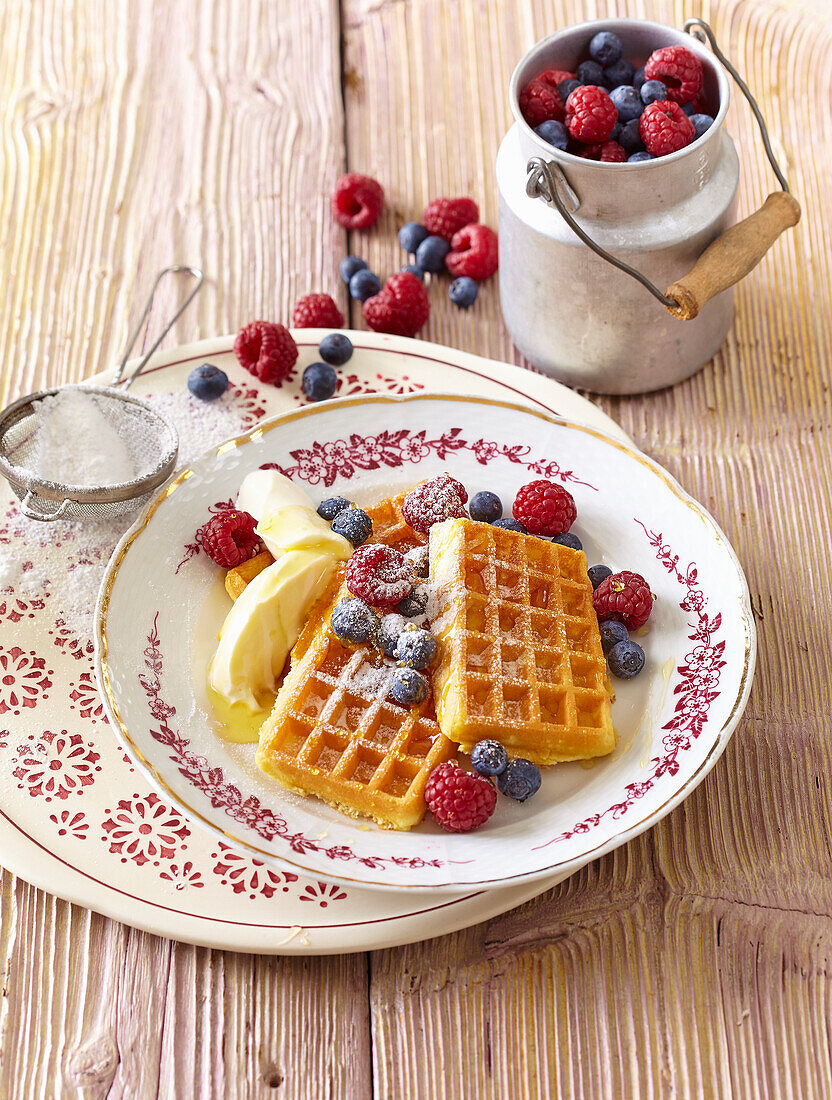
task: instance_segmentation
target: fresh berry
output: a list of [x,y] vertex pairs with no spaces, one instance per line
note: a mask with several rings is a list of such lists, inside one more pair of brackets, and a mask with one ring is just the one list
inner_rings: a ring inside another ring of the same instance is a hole
[[333,631],[340,640],[357,644],[373,640],[379,625],[379,617],[371,607],[361,599],[353,598],[341,601],[336,607],[331,615],[330,624]]
[[632,85],[623,85],[616,88],[610,93],[610,97],[618,112],[619,122],[626,123],[638,118],[643,111],[644,105],[640,95]]
[[594,85],[578,87],[569,97],[566,104],[565,124],[571,136],[577,140],[586,143],[603,142],[609,139],[617,118],[617,111],[608,93],[601,87]]
[[583,159],[599,161],[603,145],[599,143],[586,144],[578,142],[573,142],[569,151]]
[[492,229],[484,225],[474,224],[465,227],[454,235],[451,246],[451,250],[445,258],[445,264],[452,277],[467,276],[479,282],[489,279],[498,269],[498,236]]
[[713,125],[714,121],[713,117],[709,115],[701,113],[694,113],[689,116],[694,129],[694,140],[700,137]]
[[508,755],[504,746],[497,741],[488,739],[476,743],[471,752],[471,764],[474,770],[481,775],[488,777],[498,776],[505,770],[508,763]]
[[638,119],[634,119],[623,126],[617,140],[624,149],[627,154],[631,155],[636,152],[643,151],[643,144],[639,129]]
[[331,365],[321,362],[316,362],[309,365],[304,369],[302,377],[302,388],[308,400],[313,401],[327,400],[333,396],[337,387],[337,373]]
[[482,776],[464,771],[452,761],[447,761],[433,768],[425,788],[425,798],[428,806],[437,822],[446,830],[452,832],[467,832],[478,828],[490,818],[496,805],[496,791],[491,781]]
[[346,566],[345,581],[347,589],[354,595],[376,607],[393,607],[406,597],[414,586],[413,571],[401,552],[392,547],[380,544],[368,544],[356,549]]
[[640,575],[631,571],[623,571],[613,575],[605,580],[594,593],[593,602],[599,620],[616,619],[624,624],[628,630],[636,630],[646,622],[652,610],[653,598],[650,588],[645,579]]
[[632,63],[624,59],[620,59],[604,68],[603,79],[604,86],[611,90],[623,85],[631,85],[633,79],[635,74],[635,68]]
[[612,575],[612,570],[607,566],[600,564],[588,568],[588,577],[592,586],[593,590],[597,589],[602,582],[608,577]]
[[452,303],[459,308],[467,309],[474,304],[478,295],[478,285],[476,281],[467,276],[461,276],[450,283],[449,290],[449,297]]
[[406,495],[402,505],[402,514],[405,520],[413,529],[426,534],[434,524],[450,518],[461,518],[465,516],[465,507],[468,497],[463,485],[446,472],[417,486]]
[[468,225],[479,221],[479,207],[472,199],[465,197],[456,198],[439,198],[430,202],[424,211],[423,222],[429,233],[441,237],[450,242],[456,232]]
[[540,80],[552,87],[559,88],[560,84],[566,80],[575,78],[575,73],[570,71],[555,69],[548,69],[538,75],[536,79]]
[[419,672],[407,667],[400,667],[393,670],[390,685],[390,696],[397,702],[403,705],[411,706],[421,703],[427,697],[429,690],[428,680]]
[[635,72],[632,82],[633,85],[639,92],[646,80],[645,72],[643,66]]
[[643,104],[648,105],[654,102],[663,101],[668,99],[667,88],[661,81],[653,80],[647,80],[641,85],[640,94]]
[[397,642],[400,635],[408,624],[406,619],[401,614],[390,613],[382,616],[375,638],[375,643],[384,655],[390,658],[394,657]]
[[502,516],[503,508],[501,500],[496,494],[490,491],[485,490],[477,492],[471,499],[469,506],[470,519],[492,524]]
[[565,80],[558,85],[558,90],[561,97],[565,104],[568,97],[575,89],[581,86],[581,82],[573,77],[569,79]]
[[423,224],[416,222],[408,222],[399,229],[398,236],[398,240],[400,245],[404,251],[410,254],[415,254],[420,244],[430,235],[430,231]]
[[424,614],[427,606],[429,595],[429,591],[427,585],[418,585],[397,605],[397,611],[402,615],[408,618],[412,618]]
[[567,532],[574,522],[577,514],[574,499],[564,487],[541,478],[521,487],[516,496],[513,507],[514,518],[520,521],[530,534],[552,536]]
[[499,528],[512,531],[523,534],[528,533],[524,524],[513,518],[500,518],[493,522],[493,526]]
[[352,277],[359,271],[367,268],[366,262],[357,256],[349,255],[339,263],[339,272],[343,282],[349,286]]
[[400,273],[408,273],[412,274],[424,283],[425,273],[417,264],[405,264],[400,269]]
[[424,272],[437,273],[443,270],[446,256],[450,249],[449,242],[442,237],[435,235],[430,235],[423,240],[416,251],[416,263]]
[[318,515],[326,521],[331,523],[339,513],[346,509],[354,506],[350,501],[345,498],[340,496],[324,499],[318,506],[317,511]]
[[627,158],[629,163],[637,163],[651,160],[656,158],[651,153],[641,150],[632,154]]
[[609,654],[610,650],[617,644],[628,640],[629,636],[629,632],[624,624],[616,620],[606,620],[599,623],[599,630],[602,648],[605,656]]
[[669,46],[655,50],[645,65],[645,74],[648,80],[660,80],[666,85],[669,99],[680,105],[691,102],[699,93],[703,84],[703,66],[701,60],[691,51],[682,46]]
[[398,637],[394,656],[396,660],[409,667],[421,670],[428,668],[435,659],[437,652],[437,641],[428,630],[410,624]]
[[697,112],[693,103],[682,104],[682,111],[689,117],[691,117]]
[[352,298],[359,301],[364,302],[381,291],[381,282],[376,274],[365,268],[358,271],[351,279],[349,285],[349,291]]
[[217,513],[203,526],[201,540],[204,551],[216,564],[228,569],[233,568],[255,556],[262,548],[259,538],[255,530],[257,521],[249,513],[235,509],[229,509]]
[[372,521],[367,513],[351,504],[350,506],[337,514],[332,522],[332,530],[346,539],[356,547],[363,545],[372,533]]
[[294,328],[338,328],[344,325],[344,317],[337,305],[330,295],[321,293],[313,293],[301,297],[294,307],[292,314],[292,323]]
[[647,106],[639,121],[640,133],[646,149],[655,156],[663,156],[674,152],[690,144],[694,136],[694,126],[677,103],[667,100]]
[[645,663],[645,655],[643,650],[636,642],[629,640],[617,642],[610,650],[607,657],[610,670],[613,675],[620,679],[628,680],[633,678],[641,672]]
[[343,228],[351,230],[368,228],[375,224],[381,213],[384,202],[384,190],[377,181],[363,174],[353,172],[343,176],[336,183],[331,202],[333,216]]
[[298,348],[291,334],[283,325],[262,321],[255,321],[242,328],[235,338],[234,349],[237,359],[241,366],[263,382],[277,384],[291,376],[293,368],[298,356]]
[[623,129],[623,124],[619,121],[617,121],[610,136],[610,141],[618,142],[621,133]]
[[599,161],[607,163],[621,163],[627,160],[627,154],[623,147],[615,141],[611,140],[604,143],[601,147]]
[[589,52],[592,59],[604,66],[612,64],[620,59],[623,54],[623,45],[620,38],[612,32],[600,31],[593,36],[589,44]]
[[592,60],[588,60],[583,62],[578,66],[576,75],[580,85],[594,85],[601,86],[603,83],[603,66],[597,62]]
[[323,338],[318,347],[319,354],[323,361],[334,366],[342,366],[350,359],[353,353],[353,346],[351,340],[342,333],[333,333]]
[[411,337],[415,336],[427,321],[430,313],[430,305],[427,291],[418,278],[409,273],[397,273],[390,277],[381,291],[363,304],[363,315],[366,322],[373,331]]
[[535,133],[545,141],[553,146],[562,150],[566,149],[568,138],[568,134],[563,124],[556,120],[548,120],[535,127]]
[[581,541],[577,536],[569,531],[553,536],[550,542],[578,551],[583,551],[583,546]]
[[197,398],[204,401],[214,401],[224,394],[229,385],[228,375],[221,369],[209,363],[204,363],[191,371],[188,377],[187,384],[189,391]]
[[410,563],[417,577],[423,578],[427,578],[429,574],[429,548],[426,546],[418,546],[406,552],[405,556],[406,560]]
[[540,79],[533,79],[522,91],[519,97],[519,104],[521,113],[527,124],[533,128],[550,119],[562,120],[564,116],[564,105],[557,88]]
[[532,762],[524,758],[516,758],[509,761],[505,770],[497,778],[497,785],[500,792],[518,802],[524,802],[538,791],[541,785],[541,774],[539,768]]

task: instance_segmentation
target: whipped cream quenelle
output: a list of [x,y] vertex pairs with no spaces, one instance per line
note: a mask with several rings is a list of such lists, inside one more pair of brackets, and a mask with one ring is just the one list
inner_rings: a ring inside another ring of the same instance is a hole
[[237,505],[258,519],[257,532],[275,560],[248,584],[229,612],[219,634],[219,644],[209,669],[209,687],[230,705],[241,704],[253,713],[270,705],[287,657],[297,640],[313,604],[326,585],[338,563],[348,559],[353,549],[349,541],[331,531],[329,524],[319,517],[308,495],[279,472],[258,470],[245,477],[238,494]]

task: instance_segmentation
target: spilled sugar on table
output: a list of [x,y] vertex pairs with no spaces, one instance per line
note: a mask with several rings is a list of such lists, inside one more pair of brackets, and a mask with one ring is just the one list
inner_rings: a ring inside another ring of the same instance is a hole
[[[832,489],[829,175],[832,14],[823,0],[628,0],[531,0],[365,0],[142,2],[123,8],[98,0],[9,0],[0,16],[4,251],[0,269],[0,401],[48,384],[76,381],[115,361],[151,278],[174,257],[199,264],[215,277],[171,337],[177,343],[232,330],[253,316],[286,318],[296,297],[310,289],[329,291],[362,327],[337,277],[337,260],[350,249],[385,274],[402,264],[394,230],[438,194],[473,194],[495,224],[494,154],[510,119],[506,89],[513,64],[538,37],[583,18],[628,14],[679,25],[690,15],[705,17],[758,95],[805,216],[738,289],[734,330],[712,364],[673,391],[597,402],[714,513],[746,567],[760,630],[759,666],[751,703],[723,760],[689,799],[653,830],[521,908],[477,927],[423,944],[364,955],[299,959],[235,955],[160,940],[55,899],[4,872],[0,881],[0,1097],[258,1097],[831,1095],[830,974],[832,894],[829,808],[832,590],[828,570]],[[517,360],[501,323],[496,284],[490,284],[472,312],[457,311],[435,287],[427,338],[498,358]],[[329,217],[328,186],[347,166],[383,180],[389,204],[378,229],[348,236]],[[736,98],[727,121],[741,156],[740,211],[746,214],[772,187],[748,111]]]

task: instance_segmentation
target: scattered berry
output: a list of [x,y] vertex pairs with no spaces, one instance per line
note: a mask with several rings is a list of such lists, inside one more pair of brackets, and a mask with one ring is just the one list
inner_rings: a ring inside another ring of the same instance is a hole
[[262,548],[259,538],[255,531],[256,521],[250,514],[241,510],[231,509],[219,512],[212,516],[202,529],[202,547],[206,553],[216,564],[225,568],[233,568],[255,556]]
[[333,333],[323,338],[318,347],[319,354],[323,361],[334,366],[342,366],[351,358],[354,349],[351,340],[342,333]]
[[469,513],[471,519],[487,523],[493,523],[502,516],[503,508],[501,500],[495,493],[486,490],[477,492],[470,500]]
[[530,534],[552,536],[567,532],[574,522],[577,514],[574,499],[564,487],[544,479],[540,479],[521,487],[516,496],[513,507],[514,518],[520,521]]
[[398,240],[400,245],[404,251],[410,254],[415,254],[420,244],[430,235],[430,231],[423,224],[415,222],[408,222],[399,229],[398,236]]
[[499,528],[513,531],[524,534],[528,533],[527,529],[524,524],[513,518],[506,517],[493,521],[493,526]]
[[694,113],[689,116],[694,129],[694,140],[698,139],[713,125],[714,121],[713,117],[707,114],[699,113]]
[[646,622],[652,610],[653,598],[650,588],[645,579],[640,575],[631,571],[622,571],[607,578],[594,593],[593,599],[594,607],[600,620],[616,619],[624,624],[628,630],[636,630]]
[[381,291],[381,283],[377,275],[365,268],[358,271],[351,279],[349,285],[349,291],[352,298],[359,301],[364,302]]
[[416,264],[407,264],[400,267],[400,272],[413,274],[416,277],[422,282],[424,282],[425,272]]
[[429,591],[426,585],[417,585],[398,605],[397,610],[400,614],[408,618],[412,618],[425,613],[429,596]]
[[332,522],[332,530],[346,539],[356,547],[363,545],[372,533],[372,521],[367,513],[351,504],[350,506],[337,514]]
[[574,78],[566,79],[558,85],[558,90],[561,97],[565,104],[567,98],[575,89],[581,86],[580,81]]
[[700,92],[703,82],[703,68],[701,60],[691,51],[682,46],[669,46],[655,50],[645,65],[645,74],[648,80],[661,80],[666,86],[669,99],[680,105],[691,102]]
[[623,85],[631,85],[633,79],[635,74],[635,67],[628,60],[620,59],[619,60],[605,67],[603,77],[604,84],[608,89],[613,89]]
[[631,155],[636,152],[643,151],[643,144],[640,133],[638,119],[634,119],[623,126],[617,140],[624,149],[627,154]]
[[238,332],[234,344],[235,355],[241,366],[263,382],[278,384],[290,376],[298,355],[298,348],[289,331],[282,325],[264,321],[256,321],[247,325]]
[[450,242],[456,233],[467,225],[479,222],[479,208],[472,199],[465,197],[439,198],[430,202],[424,211],[423,222],[430,234],[441,237]]
[[656,158],[650,153],[642,150],[634,153],[627,158],[629,163],[637,163],[651,160]]
[[342,227],[351,230],[368,228],[375,224],[381,213],[384,202],[384,190],[377,181],[363,174],[353,172],[342,176],[336,183],[331,202],[333,215]]
[[620,679],[628,680],[638,675],[643,669],[645,662],[645,655],[643,650],[636,642],[629,640],[617,642],[610,650],[607,657],[611,673]]
[[624,624],[616,620],[607,620],[599,623],[599,627],[602,649],[606,657],[615,645],[621,642],[627,641],[629,637],[629,632]]
[[418,546],[408,551],[405,555],[406,560],[410,563],[417,577],[423,578],[427,578],[429,574],[429,548],[426,546]]
[[352,277],[359,271],[367,268],[366,262],[357,256],[349,255],[339,263],[339,272],[343,282],[349,286]]
[[595,61],[604,66],[608,66],[621,59],[623,52],[623,45],[620,38],[612,32],[600,31],[593,36],[589,44],[590,57]]
[[607,577],[612,576],[612,570],[607,566],[601,564],[593,566],[588,569],[588,576],[594,591]]
[[653,80],[647,80],[642,85],[640,92],[641,99],[646,106],[654,102],[664,101],[668,99],[667,88],[661,81]]
[[309,401],[319,401],[331,398],[337,389],[337,373],[331,365],[321,362],[316,362],[309,365],[304,369],[302,377],[302,388]]
[[428,668],[435,659],[437,652],[437,641],[428,630],[411,625],[401,632],[398,638],[394,655],[395,659],[409,667],[421,670]]
[[498,236],[492,229],[484,225],[474,224],[465,227],[454,235],[451,245],[451,250],[445,258],[445,264],[452,277],[468,276],[479,282],[489,279],[498,269]]
[[508,755],[504,746],[497,741],[488,739],[478,742],[471,751],[471,764],[474,770],[481,775],[488,777],[498,776],[504,772],[508,763]]
[[219,368],[209,363],[204,363],[191,371],[188,377],[187,386],[190,392],[199,399],[205,401],[214,401],[224,394],[230,384],[227,374]]
[[379,618],[375,611],[362,600],[357,598],[342,600],[336,607],[331,616],[330,623],[333,631],[340,640],[357,644],[370,641],[374,638],[379,625]]
[[563,120],[564,114],[564,105],[557,88],[538,78],[530,81],[519,95],[519,105],[522,116],[528,125],[534,128],[543,122],[552,119]]
[[617,111],[608,93],[601,87],[594,85],[578,87],[569,97],[566,104],[565,124],[571,136],[577,140],[586,143],[603,142],[609,139],[617,118]]
[[376,634],[375,641],[382,653],[389,658],[394,658],[396,646],[399,637],[408,624],[406,619],[400,614],[390,613],[382,617]]
[[418,247],[416,253],[416,263],[424,272],[437,273],[443,270],[446,256],[450,249],[448,241],[436,234],[425,238]]
[[405,520],[413,529],[426,534],[434,524],[450,518],[461,518],[465,516],[465,504],[468,498],[464,485],[445,472],[417,486],[405,496],[402,506],[402,513]]
[[592,60],[588,60],[581,63],[577,69],[577,79],[582,86],[589,85],[594,85],[601,86],[603,83],[603,66],[597,62]]
[[350,501],[345,498],[340,496],[324,499],[318,506],[317,511],[318,515],[326,521],[331,523],[339,513],[346,509],[354,506]]
[[292,314],[292,323],[294,328],[338,328],[344,325],[344,317],[337,305],[330,295],[321,293],[313,293],[301,297],[294,307]]
[[610,93],[610,97],[618,112],[619,122],[626,123],[638,118],[644,110],[644,104],[638,91],[631,85],[622,85],[617,87]]
[[449,290],[449,297],[452,303],[460,308],[466,309],[473,305],[478,295],[478,285],[476,281],[467,276],[461,276],[450,283]]
[[663,156],[685,147],[694,139],[694,126],[677,103],[667,100],[654,103],[646,107],[639,121],[640,133],[646,149],[655,156]]
[[390,694],[395,701],[403,705],[415,705],[421,703],[427,697],[429,690],[428,680],[419,672],[407,667],[399,667],[394,670],[391,677]]
[[601,147],[599,161],[607,163],[620,163],[627,160],[627,154],[623,147],[615,141],[611,140],[604,143]]
[[435,819],[442,827],[451,832],[466,832],[474,830],[484,824],[493,813],[496,803],[496,791],[491,781],[482,776],[464,771],[452,761],[447,761],[434,768],[425,787],[425,799]]
[[552,537],[551,542],[578,551],[583,551],[583,546],[581,541],[577,536],[568,531]]
[[[352,594],[375,606],[390,607],[397,605],[407,596],[414,586],[413,572],[402,553],[392,547],[380,544],[368,544],[356,549],[346,566],[345,577],[346,586]],[[342,513],[336,519],[336,524],[341,517],[350,513]]]
[[568,134],[564,125],[560,122],[556,120],[548,120],[535,127],[535,133],[548,143],[554,147],[562,150],[566,149],[568,138]]
[[505,769],[497,778],[497,786],[501,793],[519,802],[524,802],[538,791],[541,785],[541,774],[539,768],[532,762],[524,758],[516,758],[509,761]]
[[369,327],[375,331],[410,337],[414,337],[429,319],[430,305],[426,289],[417,277],[409,273],[397,273],[390,277],[381,291],[364,303],[363,312],[364,318]]

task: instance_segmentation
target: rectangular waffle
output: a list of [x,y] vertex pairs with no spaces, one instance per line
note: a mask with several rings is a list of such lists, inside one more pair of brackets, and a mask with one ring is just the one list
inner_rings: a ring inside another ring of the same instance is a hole
[[464,519],[454,519],[432,527],[430,538],[430,577],[438,592],[439,610],[432,626],[441,646],[433,683],[438,720],[443,733],[467,751],[480,739],[495,738],[512,753],[544,765],[608,754],[614,746],[609,684],[584,553],[523,534]]

